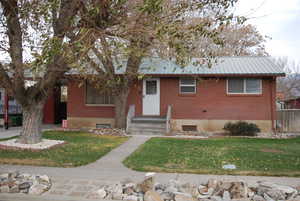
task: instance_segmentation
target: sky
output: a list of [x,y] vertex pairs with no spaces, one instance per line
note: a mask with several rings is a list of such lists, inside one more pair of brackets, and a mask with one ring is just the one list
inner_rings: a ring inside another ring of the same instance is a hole
[[248,23],[255,25],[257,27],[261,34],[266,35],[273,39],[266,41],[266,49],[268,53],[272,56],[277,57],[288,57],[289,60],[298,63],[300,62],[300,0],[240,0],[236,8],[236,13],[245,16],[249,19]]

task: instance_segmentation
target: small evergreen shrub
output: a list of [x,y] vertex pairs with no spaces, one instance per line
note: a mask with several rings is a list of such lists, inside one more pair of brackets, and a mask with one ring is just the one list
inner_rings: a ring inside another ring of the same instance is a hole
[[235,123],[229,122],[225,124],[223,129],[229,132],[231,136],[255,136],[261,131],[257,125],[253,123],[248,123],[243,121],[239,121]]

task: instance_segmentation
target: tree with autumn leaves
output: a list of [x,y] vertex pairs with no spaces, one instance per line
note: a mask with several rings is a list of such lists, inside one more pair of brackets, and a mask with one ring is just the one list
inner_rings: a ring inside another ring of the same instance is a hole
[[[69,53],[76,43],[76,41],[82,40],[84,36],[80,31],[76,20],[76,16],[80,8],[80,0],[25,0],[0,0],[0,49],[1,53],[0,74],[1,86],[5,88],[17,101],[22,106],[23,114],[23,125],[19,141],[22,143],[37,143],[41,141],[41,126],[43,115],[43,108],[49,94],[50,94],[57,82],[71,67],[73,60]],[[33,80],[36,84],[26,87],[26,81]]]
[[[106,1],[101,5],[91,5],[86,14],[95,10],[102,16],[99,18],[93,18],[89,20],[90,25],[88,28],[90,34],[89,41],[90,46],[85,58],[81,59],[81,74],[84,78],[89,80],[98,90],[104,94],[109,94],[114,98],[115,120],[115,126],[119,128],[125,128],[126,122],[126,112],[127,100],[130,89],[137,80],[143,77],[140,73],[139,68],[144,59],[155,57],[159,57],[167,60],[171,59],[176,61],[176,63],[183,67],[191,62],[192,58],[206,58],[209,64],[210,60],[217,56],[254,55],[266,55],[263,44],[265,38],[261,36],[253,26],[249,25],[242,25],[245,20],[243,17],[234,16],[230,11],[237,1],[219,0],[198,1],[194,0],[177,1],[167,0],[129,0],[117,5],[112,1]],[[103,21],[100,19],[111,19],[105,24],[97,25],[97,21]],[[113,12],[121,8],[124,12]]]
[[[125,128],[125,122],[127,98],[130,88],[139,75],[139,67],[144,57],[158,56],[166,59],[174,58],[178,64],[184,66],[189,63],[192,57],[212,58],[216,55],[213,50],[203,51],[196,42],[201,38],[209,40],[216,45],[225,45],[221,35],[220,27],[224,24],[230,24],[233,19],[237,21],[244,19],[235,17],[229,12],[238,0],[208,0],[204,1],[194,0],[61,0],[0,0],[0,49],[3,59],[0,60],[0,72],[1,86],[5,87],[23,108],[23,126],[19,141],[23,143],[36,143],[41,141],[41,126],[43,114],[43,108],[47,98],[59,79],[63,78],[66,72],[73,69],[83,77],[91,80],[99,90],[108,92],[114,96],[116,119],[116,127]],[[26,86],[26,80],[36,81],[34,85]],[[197,19],[195,24],[191,19]]]

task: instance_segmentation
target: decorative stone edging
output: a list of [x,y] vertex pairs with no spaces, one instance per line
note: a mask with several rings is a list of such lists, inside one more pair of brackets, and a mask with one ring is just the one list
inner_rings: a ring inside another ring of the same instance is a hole
[[50,178],[46,175],[33,175],[27,174],[25,173],[21,174],[17,171],[15,172],[9,173],[5,173],[0,175],[0,193],[22,193],[36,195],[40,195],[47,191],[51,188],[52,184]]
[[41,139],[43,140],[39,143],[33,144],[25,144],[19,143],[18,144],[17,139],[9,139],[11,140],[1,141],[0,144],[0,149],[15,150],[22,150],[39,151],[49,149],[66,144],[66,142],[61,140],[57,140]]
[[97,129],[92,129],[88,131],[90,132],[98,135],[102,135],[117,136],[125,136],[127,135],[125,130],[124,129],[112,128],[101,128]]
[[154,174],[152,173],[146,175],[145,179],[139,183],[135,183],[130,181],[117,183],[113,185],[107,185],[99,189],[95,193],[99,199],[117,200],[136,201],[234,201],[277,201],[281,200],[296,201],[300,201],[300,193],[298,188],[298,190],[292,187],[268,182],[260,182],[250,185],[243,181],[225,181],[210,179],[207,183],[200,185],[196,185],[188,183],[182,183],[177,180],[171,180],[166,184],[154,183]]

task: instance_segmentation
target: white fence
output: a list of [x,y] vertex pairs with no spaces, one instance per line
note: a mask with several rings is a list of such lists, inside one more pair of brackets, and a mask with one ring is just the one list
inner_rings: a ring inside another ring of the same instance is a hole
[[276,127],[279,132],[300,132],[300,109],[284,109],[282,110],[278,110],[277,113]]

